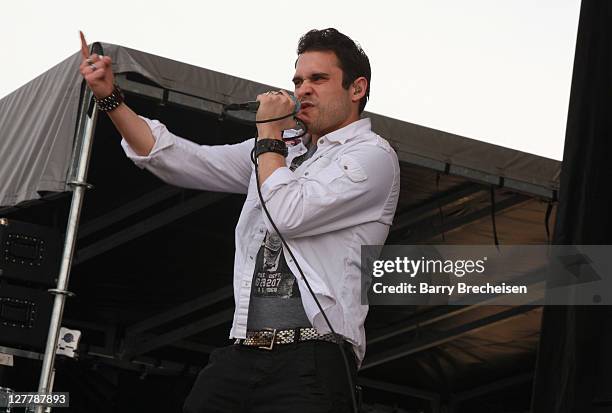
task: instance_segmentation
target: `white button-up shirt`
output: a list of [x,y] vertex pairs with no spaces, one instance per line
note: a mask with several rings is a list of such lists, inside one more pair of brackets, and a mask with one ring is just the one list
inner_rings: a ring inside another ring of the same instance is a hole
[[[388,142],[372,132],[369,119],[362,119],[319,138],[316,152],[293,172],[288,168],[293,158],[308,151],[303,143],[290,147],[286,167],[277,168],[261,186],[262,196],[277,227],[291,249],[311,287],[335,330],[353,344],[357,356],[361,361],[365,353],[365,336],[364,323],[369,307],[361,304],[361,245],[384,245],[397,206],[400,174],[398,159]],[[178,186],[204,190],[247,194],[235,231],[234,291],[235,309],[230,338],[244,338],[246,333],[249,303],[256,256],[266,231],[274,231],[261,207],[257,191],[254,169],[250,155],[254,143],[253,139],[238,144],[209,146],[197,144],[174,135],[160,122],[143,118],[150,127],[156,142],[149,156],[138,156],[126,142],[122,142],[126,154],[139,166],[147,169],[168,183]],[[283,248],[290,269],[297,279],[305,312],[314,327],[322,334],[330,331],[314,300],[289,253]]]

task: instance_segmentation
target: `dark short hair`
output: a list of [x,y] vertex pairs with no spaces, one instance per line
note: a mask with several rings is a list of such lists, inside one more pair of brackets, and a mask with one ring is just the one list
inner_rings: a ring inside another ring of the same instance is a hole
[[298,55],[308,51],[330,51],[334,52],[339,62],[339,66],[343,73],[342,86],[347,90],[354,80],[362,76],[367,79],[367,85],[366,92],[359,105],[359,114],[363,111],[369,97],[371,74],[371,69],[368,57],[359,45],[350,38],[334,28],[329,28],[320,30],[313,29],[302,36],[299,41],[297,51]]

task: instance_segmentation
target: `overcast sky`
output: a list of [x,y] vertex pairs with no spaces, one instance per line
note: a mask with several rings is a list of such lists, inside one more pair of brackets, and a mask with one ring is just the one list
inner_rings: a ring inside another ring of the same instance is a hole
[[83,30],[89,42],[98,41],[118,44],[291,90],[297,39],[311,28],[336,27],[360,43],[370,58],[373,72],[371,98],[366,109],[391,117],[555,159],[561,159],[562,155],[580,4],[580,0],[409,0],[405,1],[311,0],[304,2],[278,1],[159,1],[155,0],[61,1],[51,2],[21,0],[3,3],[0,15],[1,62],[0,97],[7,95],[79,49],[78,29]]

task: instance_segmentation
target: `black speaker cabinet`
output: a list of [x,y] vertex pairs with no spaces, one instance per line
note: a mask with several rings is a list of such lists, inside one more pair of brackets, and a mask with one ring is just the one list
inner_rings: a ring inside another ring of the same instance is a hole
[[0,279],[14,280],[29,282],[48,287],[55,286],[55,280],[58,274],[62,248],[62,239],[59,231],[51,228],[23,222],[0,218]]
[[50,321],[53,303],[53,296],[48,291],[9,285],[3,282],[0,286],[0,345],[35,351],[42,351],[45,347]]

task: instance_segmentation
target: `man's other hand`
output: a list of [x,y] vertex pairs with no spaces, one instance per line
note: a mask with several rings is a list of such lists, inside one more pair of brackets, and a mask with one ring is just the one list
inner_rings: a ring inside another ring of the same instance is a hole
[[[283,90],[279,91],[271,91],[257,96],[257,99],[260,103],[256,118],[258,121],[262,120],[278,118],[291,114],[295,110],[295,105],[294,101],[286,91]],[[258,136],[264,138],[282,139],[281,135],[283,130],[297,127],[295,120],[292,116],[278,121],[257,124]]]

